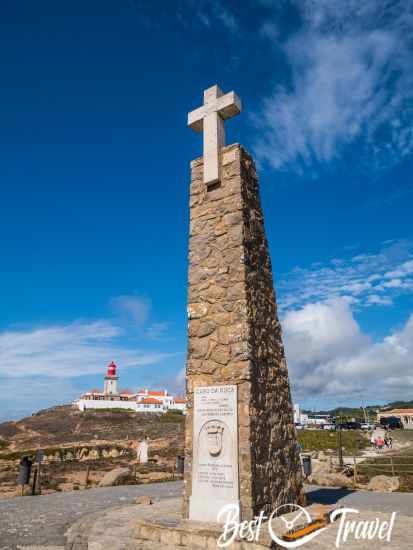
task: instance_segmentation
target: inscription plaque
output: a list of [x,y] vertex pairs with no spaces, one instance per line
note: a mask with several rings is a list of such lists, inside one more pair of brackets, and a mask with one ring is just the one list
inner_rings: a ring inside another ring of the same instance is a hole
[[194,390],[193,443],[192,494],[190,498],[189,518],[193,520],[217,522],[217,513],[227,504],[239,504],[237,409],[237,385],[232,385],[199,387]]

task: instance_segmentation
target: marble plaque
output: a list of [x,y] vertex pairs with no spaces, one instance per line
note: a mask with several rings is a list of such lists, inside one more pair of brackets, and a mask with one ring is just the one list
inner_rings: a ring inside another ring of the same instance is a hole
[[190,498],[189,519],[193,520],[217,522],[217,513],[227,504],[239,504],[238,456],[237,385],[197,387],[194,393],[193,442],[192,493]]

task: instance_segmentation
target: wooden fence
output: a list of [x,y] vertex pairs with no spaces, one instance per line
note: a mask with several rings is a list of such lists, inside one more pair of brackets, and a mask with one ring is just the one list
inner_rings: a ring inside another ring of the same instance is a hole
[[[358,480],[358,476],[363,474],[364,469],[371,471],[377,472],[376,475],[390,475],[394,477],[398,475],[413,475],[413,463],[408,463],[404,462],[411,457],[405,456],[394,456],[388,456],[378,457],[376,462],[358,462],[355,455],[353,459],[353,465],[354,483],[356,484]],[[403,462],[397,462],[401,459]],[[413,456],[411,458],[413,461]]]

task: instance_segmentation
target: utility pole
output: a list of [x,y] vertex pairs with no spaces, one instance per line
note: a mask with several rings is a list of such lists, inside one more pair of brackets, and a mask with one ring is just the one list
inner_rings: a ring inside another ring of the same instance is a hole
[[342,436],[341,429],[338,429],[336,433],[337,435],[337,443],[336,441],[337,446],[337,450],[339,465],[342,469],[343,465],[343,461],[342,444]]

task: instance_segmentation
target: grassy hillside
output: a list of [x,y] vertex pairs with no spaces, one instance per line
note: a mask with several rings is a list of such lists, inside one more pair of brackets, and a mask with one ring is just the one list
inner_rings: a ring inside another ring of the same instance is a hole
[[34,415],[17,421],[0,423],[0,449],[8,447],[8,452],[21,450],[68,445],[75,443],[89,443],[99,440],[109,441],[140,440],[145,436],[151,439],[174,436],[183,432],[184,417],[180,414],[170,412],[166,414],[144,413],[137,413],[125,411],[113,411],[109,410],[81,412],[70,406],[61,406],[40,411]]

